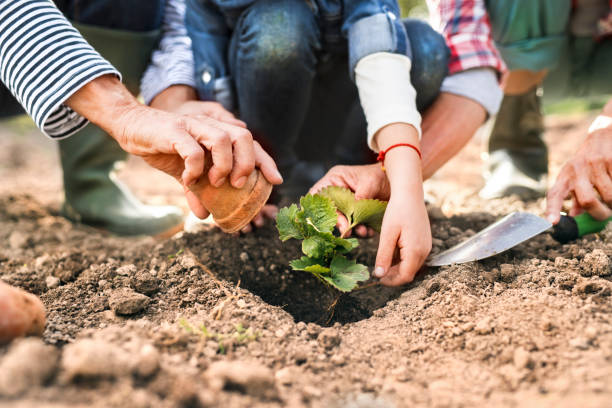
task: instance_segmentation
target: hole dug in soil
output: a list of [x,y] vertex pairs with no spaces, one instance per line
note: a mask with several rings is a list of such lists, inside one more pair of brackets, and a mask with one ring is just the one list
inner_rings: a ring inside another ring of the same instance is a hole
[[[339,292],[325,286],[305,272],[291,270],[288,265],[291,260],[301,256],[298,242],[281,243],[275,227],[269,224],[255,233],[244,236],[231,236],[215,231],[184,235],[184,245],[219,278],[228,280],[257,295],[269,304],[281,307],[291,315],[295,321],[312,322],[322,325],[332,325],[336,322],[343,324],[370,318],[373,312],[401,294],[403,289],[377,286],[355,291],[349,294],[343,294],[338,298]],[[362,240],[356,254],[358,262],[370,266],[374,264],[377,240],[368,239]],[[334,307],[330,307],[337,301]]]

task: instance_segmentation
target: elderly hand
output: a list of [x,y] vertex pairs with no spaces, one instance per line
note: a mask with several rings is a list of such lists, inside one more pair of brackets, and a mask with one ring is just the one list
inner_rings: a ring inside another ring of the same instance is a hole
[[67,105],[93,122],[109,133],[127,152],[143,157],[150,165],[169,174],[183,184],[189,206],[198,217],[205,218],[208,214],[196,197],[187,187],[196,182],[204,172],[205,148],[211,152],[213,164],[208,173],[209,182],[215,186],[220,186],[228,178],[233,186],[239,188],[243,186],[249,174],[258,166],[271,184],[281,184],[282,178],[273,160],[252,137],[249,131],[243,127],[221,122],[203,115],[190,116],[160,111],[139,104],[114,76],[103,76],[87,84],[68,99]]
[[[571,196],[573,200],[573,206],[569,214],[573,216],[586,211],[597,220],[604,220],[612,216],[612,115],[604,115],[598,117],[589,130],[589,134],[573,158],[566,162],[552,187],[547,194],[547,217],[554,225],[559,221],[563,200]],[[606,106],[612,109],[612,101]]]

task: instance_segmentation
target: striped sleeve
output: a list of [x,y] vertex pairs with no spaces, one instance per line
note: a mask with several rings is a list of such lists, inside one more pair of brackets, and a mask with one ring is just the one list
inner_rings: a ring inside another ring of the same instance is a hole
[[21,104],[37,125],[45,134],[53,138],[65,138],[87,125],[88,120],[63,104],[69,97],[87,83],[100,76],[108,74],[120,75],[114,67],[97,53],[70,24],[50,0],[0,0],[0,79]]
[[191,47],[191,40],[187,34],[185,23],[185,0],[167,0],[164,14],[163,35],[159,47],[152,55],[151,63],[143,76],[141,83],[141,94],[146,104],[150,103],[155,96],[172,85],[187,85],[195,88],[193,53]]

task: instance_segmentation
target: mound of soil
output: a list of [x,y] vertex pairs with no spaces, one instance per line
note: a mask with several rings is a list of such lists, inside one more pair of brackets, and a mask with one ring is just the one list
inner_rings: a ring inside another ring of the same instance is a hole
[[[213,229],[195,234],[182,233],[161,242],[148,238],[119,238],[63,220],[57,213],[57,196],[27,196],[27,186],[3,186],[0,202],[0,279],[39,295],[48,310],[48,324],[42,340],[28,338],[0,348],[0,406],[33,407],[362,407],[366,408],[494,406],[607,407],[612,399],[612,229],[561,246],[545,233],[505,253],[481,262],[422,270],[414,282],[402,288],[370,287],[340,296],[305,273],[291,271],[287,264],[300,253],[296,243],[281,243],[272,224],[247,236],[230,236]],[[456,190],[443,189],[457,173],[452,171],[431,182],[438,205],[430,208],[435,251],[441,251],[470,236],[508,211],[521,209],[541,214],[543,201],[524,203],[514,198],[483,203],[466,183]],[[377,239],[361,240],[357,260],[371,266],[374,261]],[[36,174],[36,163],[20,163],[8,172]],[[460,157],[456,169],[478,156],[475,144]],[[17,141],[10,149],[21,149]]]

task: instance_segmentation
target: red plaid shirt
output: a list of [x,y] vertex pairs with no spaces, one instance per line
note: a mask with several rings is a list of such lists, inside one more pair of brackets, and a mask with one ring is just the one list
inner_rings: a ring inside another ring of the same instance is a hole
[[491,27],[484,0],[428,0],[431,15],[433,23],[444,36],[451,52],[449,67],[449,74],[475,68],[491,67],[501,73],[506,70],[505,64],[494,45],[491,33]]

